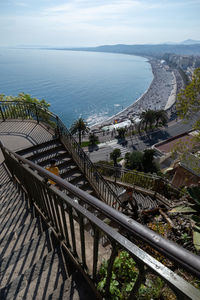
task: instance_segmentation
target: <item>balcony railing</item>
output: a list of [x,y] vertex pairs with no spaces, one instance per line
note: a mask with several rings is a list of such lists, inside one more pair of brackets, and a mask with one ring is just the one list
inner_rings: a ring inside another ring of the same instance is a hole
[[17,102],[7,101],[0,101],[0,116],[4,121],[11,119],[34,120],[47,126],[52,128],[54,130],[55,134],[59,136],[66,148],[69,152],[93,187],[96,192],[101,199],[103,201],[109,205],[121,211],[121,204],[120,200],[114,191],[104,179],[98,171],[97,169],[73,137],[69,131],[57,115],[54,114],[49,111],[42,108],[38,105],[21,101]]
[[[97,287],[99,279],[99,269],[104,257],[108,260],[108,266],[103,295],[107,299],[112,299],[110,292],[112,273],[114,261],[120,251],[124,250],[129,253],[136,265],[137,271],[137,277],[132,287],[129,291],[125,299],[136,299],[141,287],[147,280],[150,272],[153,276],[158,277],[173,291],[174,299],[200,299],[200,291],[189,283],[134,244],[131,240],[132,236],[146,243],[155,249],[166,258],[174,262],[174,266],[192,274],[199,279],[200,277],[200,260],[199,256],[190,253],[174,243],[164,238],[116,210],[76,187],[51,173],[18,155],[6,148],[1,143],[1,148],[4,155],[6,164],[13,177],[23,189],[29,200],[36,208],[50,225],[59,239],[76,262],[78,268],[88,276]],[[93,208],[103,214],[116,224],[119,232],[114,229],[103,222],[87,209]],[[65,194],[53,186],[49,186],[45,178],[51,179],[71,195],[72,193],[78,201],[75,201]],[[91,224],[90,235],[85,229],[86,222]],[[103,248],[101,242],[102,238],[106,239],[108,245]]]

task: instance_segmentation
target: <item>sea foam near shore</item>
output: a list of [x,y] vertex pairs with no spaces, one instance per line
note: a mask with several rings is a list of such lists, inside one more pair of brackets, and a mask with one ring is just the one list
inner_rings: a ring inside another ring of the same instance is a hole
[[174,72],[162,61],[154,59],[150,59],[149,62],[152,68],[152,72],[154,76],[152,81],[149,87],[145,93],[141,96],[132,104],[120,112],[105,120],[98,122],[99,123],[90,127],[93,129],[99,128],[106,125],[111,124],[116,120],[119,122],[121,122],[128,119],[133,118],[133,119],[139,117],[142,112],[149,109],[156,110],[164,109],[168,109],[175,103],[176,99],[176,93],[177,89],[176,79]]

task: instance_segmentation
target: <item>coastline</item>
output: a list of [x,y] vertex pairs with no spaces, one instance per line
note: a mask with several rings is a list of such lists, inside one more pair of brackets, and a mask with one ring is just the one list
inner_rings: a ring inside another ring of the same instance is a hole
[[133,103],[121,111],[105,120],[97,124],[92,125],[91,128],[92,130],[99,129],[104,126],[109,125],[114,123],[114,120],[117,120],[118,123],[122,122],[128,119],[137,119],[143,111],[150,109],[154,110],[158,110],[163,109],[168,110],[174,105],[176,101],[177,87],[177,82],[174,70],[170,69],[168,65],[161,61],[157,59],[152,58],[148,58],[148,63],[150,63],[152,69],[153,77],[152,81],[148,89]]

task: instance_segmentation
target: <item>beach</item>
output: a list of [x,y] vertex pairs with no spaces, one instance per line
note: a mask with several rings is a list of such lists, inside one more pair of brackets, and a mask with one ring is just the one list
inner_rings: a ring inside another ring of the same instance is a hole
[[168,111],[173,107],[176,101],[176,97],[177,93],[183,86],[183,82],[181,77],[177,70],[171,68],[163,61],[158,60],[154,59],[149,59],[148,61],[151,65],[153,75],[153,79],[147,91],[138,99],[132,104],[120,112],[104,121],[98,124],[91,126],[91,129],[99,129],[103,127],[114,123],[115,122],[119,123],[130,119],[137,120],[142,112],[150,109],[153,110],[159,110],[164,109]]

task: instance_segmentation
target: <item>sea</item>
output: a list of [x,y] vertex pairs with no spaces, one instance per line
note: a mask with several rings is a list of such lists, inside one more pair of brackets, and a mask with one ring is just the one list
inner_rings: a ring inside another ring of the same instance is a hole
[[153,78],[151,67],[146,58],[132,55],[78,51],[56,50],[32,49],[10,49],[0,48],[0,94],[11,95],[15,96],[23,92],[39,99],[44,99],[51,105],[50,110],[59,116],[68,128],[72,125],[74,121],[81,117],[91,126],[109,118],[133,103],[147,90]]

